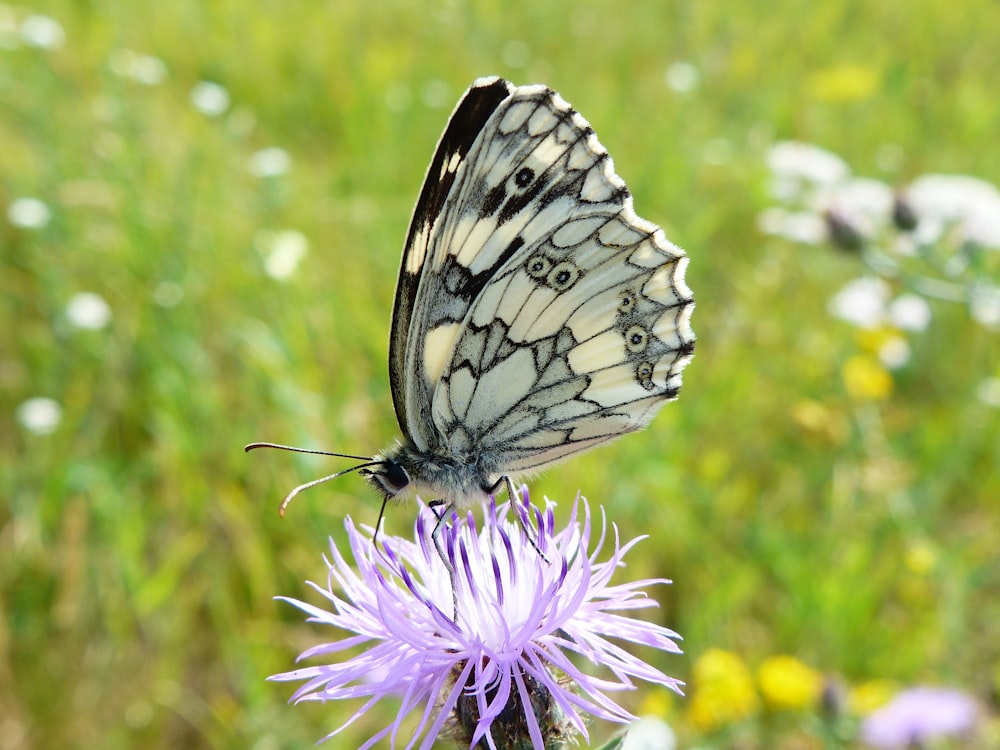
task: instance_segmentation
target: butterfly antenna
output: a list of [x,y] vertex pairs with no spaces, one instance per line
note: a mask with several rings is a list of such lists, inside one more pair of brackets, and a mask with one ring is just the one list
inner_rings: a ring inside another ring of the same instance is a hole
[[[301,484],[288,493],[282,501],[279,507],[279,516],[283,517],[288,506],[292,500],[300,493],[305,490],[352,472],[371,466],[383,464],[382,460],[372,460],[349,468],[333,474]],[[316,452],[326,455],[335,455],[339,456],[342,454],[328,454],[316,451],[301,451],[311,453]]]
[[245,453],[260,448],[269,448],[293,452],[353,459],[364,461],[362,463],[341,471],[300,485],[296,487],[284,497],[279,507],[279,516],[283,517],[288,506],[294,497],[303,491],[346,474],[375,465],[385,463],[381,460],[376,460],[369,457],[338,453],[320,450],[303,448],[268,442],[254,442],[244,446]]
[[283,450],[293,452],[348,458],[365,461],[370,460],[370,456],[360,456],[349,454],[336,453],[320,450],[303,448],[268,442],[253,442],[244,447],[245,452],[249,452],[255,449],[262,448],[267,448]]

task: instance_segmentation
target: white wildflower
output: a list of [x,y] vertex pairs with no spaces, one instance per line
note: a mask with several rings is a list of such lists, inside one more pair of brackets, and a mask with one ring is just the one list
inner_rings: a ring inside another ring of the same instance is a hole
[[932,316],[930,304],[924,297],[911,293],[905,293],[896,298],[889,304],[887,312],[889,321],[898,329],[910,331],[924,331],[928,326]]
[[221,115],[230,107],[230,97],[228,92],[222,85],[209,81],[200,81],[191,89],[190,98],[192,103],[198,111],[207,116],[214,117]]
[[851,281],[839,290],[829,301],[828,310],[831,315],[863,328],[876,328],[884,322],[886,306],[890,297],[891,290],[888,284],[880,278],[870,277],[863,277]]
[[65,312],[67,320],[76,328],[90,330],[98,330],[107,326],[112,318],[112,310],[102,296],[92,292],[82,292],[73,296],[67,304]]
[[39,199],[32,197],[24,197],[14,200],[8,207],[7,216],[10,223],[15,226],[25,229],[41,229],[49,223],[52,213],[48,205]]
[[304,234],[296,230],[271,231],[263,230],[258,232],[255,238],[255,244],[260,252],[264,255],[264,265],[266,273],[273,278],[280,280],[288,279],[295,271],[308,252],[308,240]]
[[53,18],[40,14],[33,14],[25,18],[21,25],[21,36],[26,45],[44,49],[54,49],[62,47],[65,42],[65,33],[61,24]]
[[679,61],[671,64],[666,70],[664,76],[667,86],[674,91],[680,93],[688,93],[695,90],[699,86],[701,77],[698,69],[694,64],[684,61]]
[[160,58],[143,54],[127,49],[115,49],[108,60],[111,71],[120,76],[144,85],[151,86],[161,84],[166,80],[168,73],[166,65]]
[[23,428],[34,434],[45,435],[52,433],[59,425],[62,415],[62,409],[59,403],[48,397],[34,397],[26,400],[17,407],[15,414],[17,420]]
[[262,178],[276,177],[287,174],[291,167],[291,157],[287,151],[279,147],[270,147],[258,151],[251,155],[249,163],[249,169],[252,175]]

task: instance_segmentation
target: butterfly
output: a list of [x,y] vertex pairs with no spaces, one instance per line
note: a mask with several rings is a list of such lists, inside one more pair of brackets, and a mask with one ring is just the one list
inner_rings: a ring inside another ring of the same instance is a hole
[[683,370],[693,356],[695,337],[689,321],[695,303],[683,277],[689,259],[657,226],[635,215],[629,191],[588,122],[558,94],[544,85],[516,86],[499,77],[478,78],[459,101],[438,144],[413,213],[400,266],[392,315],[389,354],[390,393],[403,439],[373,458],[256,443],[246,447],[274,447],[360,459],[364,463],[297,487],[283,500],[281,511],[299,491],[356,470],[389,502],[418,493],[445,510],[437,515],[441,523],[454,509],[486,499],[504,487],[514,500],[513,476],[527,474],[646,426],[660,408],[679,395]]

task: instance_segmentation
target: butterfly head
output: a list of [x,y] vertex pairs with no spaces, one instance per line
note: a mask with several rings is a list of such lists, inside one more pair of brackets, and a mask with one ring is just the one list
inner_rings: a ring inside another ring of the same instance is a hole
[[363,468],[358,471],[385,499],[394,499],[407,492],[411,487],[412,482],[408,471],[398,459],[387,454],[376,458],[377,462],[371,467]]

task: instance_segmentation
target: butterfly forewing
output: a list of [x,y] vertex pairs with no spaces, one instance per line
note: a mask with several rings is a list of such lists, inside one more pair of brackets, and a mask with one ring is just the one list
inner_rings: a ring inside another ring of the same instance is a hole
[[[470,149],[499,105],[508,98],[515,87],[501,78],[478,80],[458,104],[440,140],[429,168],[411,220],[398,278],[392,317],[389,356],[389,370],[391,391],[398,422],[405,435],[420,447],[426,447],[429,438],[425,428],[431,424],[421,419],[423,410],[419,401],[426,388],[409,368],[412,364],[412,357],[408,359],[411,332],[419,333],[423,326],[413,320],[420,281],[427,266],[425,262],[431,241],[443,222],[453,185]],[[413,398],[408,400],[408,391]]]

